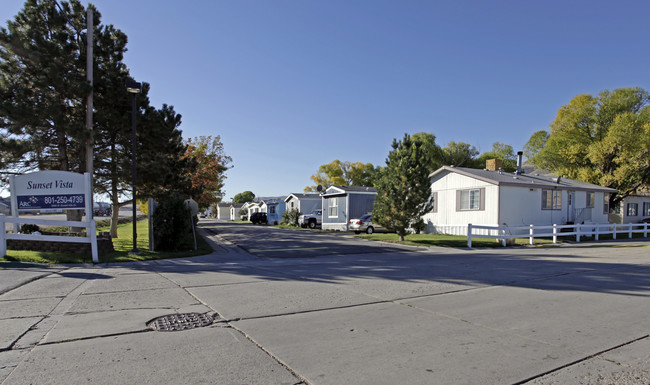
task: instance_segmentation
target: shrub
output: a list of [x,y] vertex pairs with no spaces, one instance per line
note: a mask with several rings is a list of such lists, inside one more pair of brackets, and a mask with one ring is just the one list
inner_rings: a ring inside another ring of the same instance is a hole
[[285,223],[291,226],[298,226],[298,220],[300,215],[302,215],[296,208],[285,211],[282,216],[284,224]]
[[25,234],[31,234],[35,232],[39,232],[40,230],[39,226],[35,224],[23,224],[20,228],[20,233]]
[[174,251],[189,250],[193,248],[193,242],[191,222],[190,211],[186,208],[183,198],[177,195],[172,195],[160,200],[153,216],[154,238],[155,250],[168,251]]

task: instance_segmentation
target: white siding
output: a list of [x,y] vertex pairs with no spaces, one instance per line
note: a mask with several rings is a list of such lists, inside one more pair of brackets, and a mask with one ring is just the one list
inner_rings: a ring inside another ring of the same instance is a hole
[[[426,223],[430,225],[465,225],[469,223],[484,225],[494,225],[498,224],[498,208],[499,204],[498,193],[498,186],[477,179],[454,173],[447,172],[439,175],[432,180],[432,192],[437,192],[438,201],[437,208],[437,213],[431,213],[427,214],[423,217]],[[478,188],[485,188],[485,203],[484,210],[461,211],[457,211],[456,195],[458,190],[475,189]]]
[[[526,226],[532,224],[540,225],[565,224],[569,218],[568,191],[561,189],[562,203],[561,210],[542,210],[542,188],[506,186],[499,187],[494,184],[463,175],[451,172],[446,172],[438,175],[432,179],[432,192],[437,192],[437,212],[428,213],[423,218],[428,225],[428,232],[435,232],[434,225],[438,225],[442,231],[449,232],[441,226],[465,225],[471,223],[475,225],[491,225]],[[595,192],[595,203],[593,208],[587,208],[587,191],[574,191],[574,203],[572,208],[575,218],[585,222],[602,223],[608,223],[607,215],[603,214],[603,192]],[[485,201],[484,210],[461,211],[457,210],[457,191],[461,190],[485,188]],[[639,212],[643,205],[639,204]]]
[[[650,218],[650,216],[644,215],[643,209],[644,207],[644,202],[650,204],[650,196],[640,196],[629,196],[623,199],[620,205],[620,213],[615,213],[610,215],[611,221],[614,223],[638,223],[645,219]],[[629,203],[637,203],[637,216],[629,216],[627,210]]]
[[224,206],[218,205],[217,208],[217,219],[227,220],[230,219],[230,206]]

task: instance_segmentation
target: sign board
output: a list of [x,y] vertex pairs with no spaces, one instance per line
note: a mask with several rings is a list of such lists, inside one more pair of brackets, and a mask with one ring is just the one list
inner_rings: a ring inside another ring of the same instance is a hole
[[85,208],[85,184],[84,175],[66,171],[49,170],[20,175],[14,177],[13,186],[18,210],[63,209],[81,209]]
[[[80,174],[65,171],[47,170],[21,175],[10,175],[10,185],[12,209],[12,217],[4,221],[14,224],[14,233],[8,234],[4,237],[0,236],[0,254],[6,252],[6,239],[23,239],[61,242],[90,243],[93,263],[98,263],[98,255],[96,225],[92,215],[92,181],[90,173]],[[27,224],[32,223],[59,226],[81,226],[86,228],[87,237],[72,237],[48,235],[19,234],[18,227],[22,223]],[[43,209],[86,209],[85,221],[64,221],[44,219],[36,220],[19,216],[19,210],[40,210]],[[5,235],[3,230],[0,235]]]
[[195,216],[197,215],[199,210],[198,203],[192,199],[186,199],[184,202],[186,206],[190,211],[191,212],[191,216]]

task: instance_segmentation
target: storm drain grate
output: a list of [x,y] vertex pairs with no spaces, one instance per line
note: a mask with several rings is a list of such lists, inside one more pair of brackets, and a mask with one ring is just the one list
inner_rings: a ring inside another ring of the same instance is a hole
[[151,329],[158,331],[179,331],[208,326],[213,323],[213,319],[210,315],[195,313],[182,313],[180,314],[172,314],[159,317],[149,322],[148,325]]

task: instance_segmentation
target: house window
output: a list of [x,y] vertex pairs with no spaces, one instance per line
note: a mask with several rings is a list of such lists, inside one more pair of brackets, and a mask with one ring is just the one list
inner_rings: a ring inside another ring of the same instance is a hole
[[643,205],[643,216],[650,216],[650,202],[644,202]]
[[276,210],[275,211],[276,207],[274,206],[270,206],[269,209],[270,214],[275,214]]
[[626,215],[629,216],[637,216],[638,214],[638,204],[636,203],[629,203],[627,204]]
[[603,201],[603,214],[609,214],[610,207],[609,206],[609,194],[604,194]]
[[290,209],[292,209],[293,211],[294,207],[294,203],[296,203],[292,201],[290,204]]
[[595,193],[593,192],[587,192],[586,195],[586,207],[589,208],[594,208],[595,206]]
[[437,213],[438,211],[438,192],[433,192],[432,195],[432,207],[433,205],[432,211],[433,213]]
[[484,192],[484,189],[472,189],[468,190],[457,190],[457,211],[470,211],[483,210],[483,204],[482,196]]
[[330,198],[328,201],[328,216],[331,217],[338,217],[338,205],[337,198]]
[[542,190],[542,210],[560,210],[562,207],[562,192],[557,190]]

